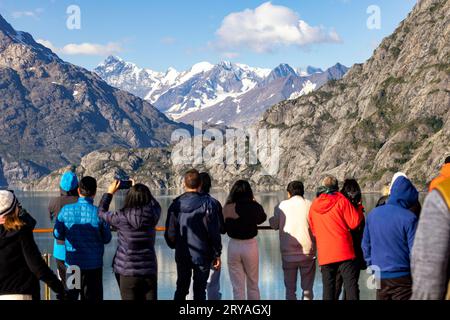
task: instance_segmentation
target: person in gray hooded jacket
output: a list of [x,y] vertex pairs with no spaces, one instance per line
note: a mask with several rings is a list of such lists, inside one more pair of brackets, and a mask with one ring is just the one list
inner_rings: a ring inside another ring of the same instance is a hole
[[423,212],[419,221],[414,243],[411,262],[412,266],[413,289],[412,300],[437,300],[450,299],[450,191],[450,178],[449,178],[432,190],[425,200]]

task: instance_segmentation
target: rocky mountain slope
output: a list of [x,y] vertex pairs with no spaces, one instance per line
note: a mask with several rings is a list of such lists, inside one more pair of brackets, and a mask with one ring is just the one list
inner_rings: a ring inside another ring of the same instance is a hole
[[340,177],[357,177],[366,190],[377,190],[392,177],[397,170],[403,170],[422,188],[437,174],[445,156],[450,155],[450,89],[449,85],[450,67],[450,0],[421,0],[392,35],[385,39],[366,63],[353,66],[341,81],[333,81],[317,91],[295,100],[281,103],[267,111],[259,126],[265,128],[279,128],[281,133],[280,141],[282,148],[280,171],[276,177],[277,181],[284,183],[293,178],[303,178],[310,187],[316,185],[325,172]]
[[63,61],[49,49],[35,42],[30,34],[14,30],[0,15],[0,185],[13,185],[37,178],[64,165],[77,162],[86,154],[99,148],[113,146],[136,147],[152,147],[168,145],[172,131],[182,126],[170,120],[149,103],[130,94],[110,86],[95,74]]
[[189,71],[179,72],[171,68],[165,73],[156,72],[148,69],[140,68],[135,64],[125,61],[118,57],[111,56],[99,65],[94,71],[111,85],[130,92],[148,100],[152,103],[161,111],[173,118],[186,123],[192,123],[195,119],[211,124],[223,124],[229,126],[244,127],[256,121],[267,108],[283,100],[300,96],[320,87],[328,81],[340,79],[349,69],[339,63],[325,71],[309,66],[306,71],[295,70],[286,64],[281,64],[272,70],[250,67],[246,65],[227,62],[222,62],[216,65],[205,62],[196,64]]
[[[277,188],[283,186],[292,179],[303,179],[309,191],[314,189],[325,173],[335,174],[341,180],[347,177],[355,177],[360,181],[365,191],[377,191],[392,178],[393,173],[398,170],[405,171],[421,190],[425,190],[427,183],[437,174],[445,156],[450,155],[450,41],[450,0],[421,0],[391,36],[384,39],[371,58],[363,64],[357,64],[339,81],[331,81],[318,90],[296,99],[279,103],[266,112],[257,127],[279,129],[281,150],[280,169],[275,176],[262,176],[260,165],[205,165],[200,168],[211,172],[217,185],[225,187],[237,178],[249,179],[257,189]],[[115,170],[124,170],[155,187],[179,185],[180,174],[184,168],[176,167],[169,161],[169,150],[162,150],[156,156],[151,153],[155,150],[130,150],[106,151],[87,155],[79,169],[100,177]],[[47,189],[57,185],[58,175],[52,175],[34,185],[38,189]],[[128,162],[129,157],[137,161]],[[133,163],[140,164],[133,168]]]
[[[85,156],[78,164],[76,172],[79,177],[89,175],[97,178],[99,189],[106,190],[117,174],[125,174],[146,185],[153,189],[178,189],[183,187],[182,178],[185,171],[192,168],[188,165],[174,165],[171,159],[171,148],[144,148],[138,149],[114,148],[106,150],[97,150]],[[247,179],[253,182],[255,190],[279,189],[279,186],[273,178],[262,175],[259,171],[259,166],[246,166],[203,164],[195,167],[201,171],[207,171],[213,176],[215,188],[228,188],[237,178]],[[61,174],[72,168],[68,167],[63,167],[42,178],[22,186],[24,190],[45,191],[59,191],[59,181]]]

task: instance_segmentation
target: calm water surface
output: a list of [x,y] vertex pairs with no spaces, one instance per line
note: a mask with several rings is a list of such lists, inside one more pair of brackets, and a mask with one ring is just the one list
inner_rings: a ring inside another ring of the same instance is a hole
[[[284,300],[285,294],[278,235],[276,231],[260,231],[258,237],[260,252],[260,287],[262,299]],[[158,285],[159,299],[172,299],[176,282],[176,266],[174,260],[174,252],[168,248],[163,237],[163,233],[159,232],[156,239],[156,250],[159,264]],[[52,228],[53,226],[48,216],[47,207],[51,198],[58,195],[57,193],[43,193],[15,192],[22,204],[38,221],[37,228]],[[104,258],[104,285],[105,299],[111,300],[120,299],[120,295],[112,269],[112,261],[117,245],[117,239],[114,235],[113,241],[106,246]],[[286,197],[285,192],[256,193],[256,200],[261,203],[269,217],[273,214],[273,208]],[[223,265],[221,283],[223,299],[232,299],[232,290],[227,267],[227,250],[229,237],[225,235],[223,239],[224,250],[222,256]],[[173,190],[167,193],[161,192],[154,193],[163,210],[163,214],[159,223],[160,227],[164,225],[168,207],[176,194]],[[52,253],[53,239],[51,234],[35,236],[42,253]],[[375,291],[367,288],[366,284],[369,275],[362,270],[360,281],[361,299],[375,299]],[[379,197],[379,194],[365,194],[363,200],[367,213],[374,207]],[[318,268],[314,288],[315,298],[321,300],[322,290],[321,273]],[[224,204],[227,195],[226,192],[216,190],[211,194]],[[123,200],[123,194],[119,194],[113,201],[112,208],[120,208]],[[51,267],[55,270],[54,260]],[[97,197],[96,202],[97,205],[100,197]],[[313,195],[305,196],[310,199]]]

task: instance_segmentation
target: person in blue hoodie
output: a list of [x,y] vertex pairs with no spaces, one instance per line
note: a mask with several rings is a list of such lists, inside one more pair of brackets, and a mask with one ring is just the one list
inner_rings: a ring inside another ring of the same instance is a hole
[[[69,171],[64,173],[61,177],[60,182],[60,195],[52,199],[51,200],[48,207],[49,216],[51,221],[58,217],[58,215],[63,207],[68,204],[72,204],[77,202],[79,197],[78,192],[78,179],[76,175],[73,171]],[[55,239],[54,244],[53,257],[55,258],[57,267],[58,275],[60,279],[66,287],[66,277],[65,254],[65,246],[64,242]]]
[[98,216],[98,208],[93,204],[97,189],[97,183],[95,179],[91,177],[84,177],[79,183],[78,193],[80,197],[77,203],[64,206],[60,212],[57,218],[54,229],[54,235],[57,240],[65,242],[66,255],[65,258],[66,266],[71,267],[77,267],[80,272],[79,274],[81,287],[69,290],[69,295],[71,299],[77,300],[81,294],[81,300],[94,301],[99,301],[103,300],[103,283],[102,279],[103,271],[103,263],[104,245],[110,242],[112,237],[109,225],[105,222],[101,221]]
[[412,288],[411,265],[410,257],[418,221],[417,216],[409,208],[413,207],[418,201],[419,193],[410,180],[404,174],[400,173],[395,176],[391,188],[391,192],[386,204],[372,210],[368,215],[363,237],[362,248],[367,265],[372,267],[372,270],[379,270],[379,288],[377,288],[377,300],[409,300],[412,294]]
[[177,277],[176,290],[174,299],[179,301],[185,300],[188,294],[192,276],[193,276],[193,286],[194,300],[201,301],[206,300],[206,289],[211,267],[217,270],[221,267],[221,261],[220,259],[222,247],[221,238],[221,228],[219,215],[217,207],[208,194],[200,193],[201,183],[200,173],[193,168],[186,173],[184,179],[185,193],[175,199],[168,209],[165,237],[167,243],[170,248],[175,249],[175,257],[177,268]]

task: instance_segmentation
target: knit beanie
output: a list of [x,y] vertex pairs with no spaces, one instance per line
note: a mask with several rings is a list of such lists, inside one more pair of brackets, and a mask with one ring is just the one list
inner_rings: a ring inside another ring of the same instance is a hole
[[0,218],[2,218],[13,212],[16,207],[18,203],[18,201],[14,194],[14,193],[11,192],[6,190],[1,190],[0,193]]
[[60,181],[60,187],[63,191],[68,192],[73,190],[77,188],[78,186],[78,179],[75,173],[71,171],[70,171],[63,174]]

